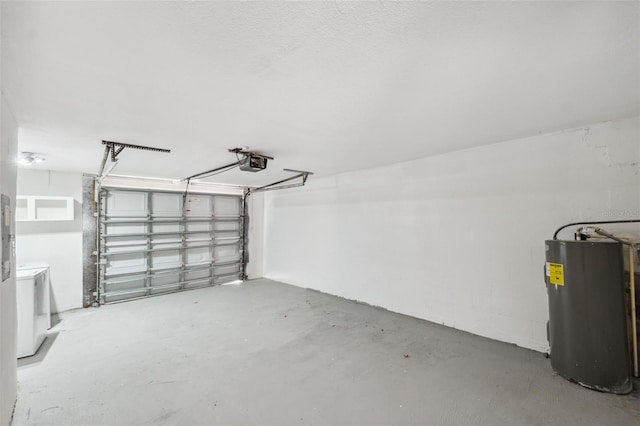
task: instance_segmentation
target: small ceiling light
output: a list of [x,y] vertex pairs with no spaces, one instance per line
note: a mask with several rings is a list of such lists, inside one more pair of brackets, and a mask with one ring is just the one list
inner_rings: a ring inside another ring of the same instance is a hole
[[42,163],[46,159],[41,155],[30,152],[22,152],[21,154],[21,158],[18,159],[18,163],[24,165],[31,165],[35,163]]

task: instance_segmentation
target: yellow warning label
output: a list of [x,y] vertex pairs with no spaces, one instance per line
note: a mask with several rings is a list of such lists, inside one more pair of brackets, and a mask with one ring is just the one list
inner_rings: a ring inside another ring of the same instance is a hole
[[564,281],[564,268],[563,264],[555,263],[548,263],[550,283],[555,285],[564,286],[565,282]]

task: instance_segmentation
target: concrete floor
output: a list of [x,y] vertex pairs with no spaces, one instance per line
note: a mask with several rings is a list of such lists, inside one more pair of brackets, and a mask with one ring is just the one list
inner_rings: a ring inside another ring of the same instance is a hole
[[537,425],[560,424],[627,425],[640,424],[640,397],[637,391],[627,396],[615,396],[584,389],[555,375],[542,354],[461,332],[438,325],[315,292],[263,279],[239,285],[208,288],[64,314],[38,355],[20,361],[18,400],[13,425],[187,425],[204,424],[281,425],[412,424]]

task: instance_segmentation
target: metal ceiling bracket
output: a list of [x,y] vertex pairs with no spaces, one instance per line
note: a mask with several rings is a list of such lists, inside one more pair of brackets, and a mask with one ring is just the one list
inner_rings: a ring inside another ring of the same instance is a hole
[[117,161],[117,157],[124,148],[124,146],[119,146],[118,148],[112,147],[111,150],[111,158],[113,162]]
[[274,160],[274,157],[273,157],[256,152],[251,151],[240,148],[232,148],[234,149],[230,149],[227,151],[237,154],[250,155],[255,157],[259,157],[271,160]]
[[[283,169],[283,171],[294,173],[296,173],[295,175],[285,179],[269,184],[256,188],[250,189],[250,193],[284,189],[296,187],[304,186],[307,180],[309,175],[313,175],[312,172],[289,169]],[[302,181],[294,184],[282,185],[283,184],[299,178],[302,178]]]
[[[119,154],[126,148],[138,149],[157,152],[170,153],[172,150],[161,148],[144,146],[103,140],[101,144],[105,145],[105,150],[98,174],[96,179],[100,182],[111,172],[117,163]],[[105,173],[105,168],[110,156],[112,164]]]

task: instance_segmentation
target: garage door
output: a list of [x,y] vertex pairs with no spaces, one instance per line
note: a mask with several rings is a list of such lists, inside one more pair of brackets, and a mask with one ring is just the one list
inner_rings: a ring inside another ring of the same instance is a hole
[[189,194],[186,198],[180,193],[114,189],[102,189],[100,196],[98,235],[99,244],[98,293],[100,304],[213,285],[241,279],[243,274],[243,201],[241,196],[231,195]]

